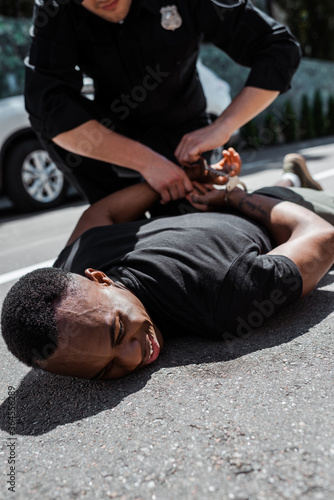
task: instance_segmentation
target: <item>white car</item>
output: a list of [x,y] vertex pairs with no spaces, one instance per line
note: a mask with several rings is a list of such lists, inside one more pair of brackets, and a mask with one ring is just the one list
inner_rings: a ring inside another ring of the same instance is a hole
[[16,96],[0,100],[0,194],[7,195],[17,208],[28,211],[55,207],[65,199],[68,186],[62,173],[57,168],[47,153],[41,146],[31,127],[24,105],[24,96]]
[[219,78],[212,70],[207,67],[198,59],[197,68],[206,99],[207,103],[206,112],[213,120],[219,116],[228,106],[231,103],[230,86],[227,82]]
[[[32,129],[25,109],[23,96],[16,96],[0,100],[0,193],[9,197],[16,207],[25,211],[53,208],[63,202],[67,194],[68,185],[63,176],[47,153],[40,145]],[[199,61],[197,65],[199,75],[207,101],[207,112],[213,120],[231,103],[230,86]],[[86,80],[85,85],[85,93],[89,93],[92,87]]]

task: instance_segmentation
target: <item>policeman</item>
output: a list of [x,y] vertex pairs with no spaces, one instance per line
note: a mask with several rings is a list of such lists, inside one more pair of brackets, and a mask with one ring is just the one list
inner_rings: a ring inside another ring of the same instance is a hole
[[[181,167],[195,162],[200,155],[225,144],[236,130],[266,108],[280,93],[287,90],[300,59],[299,46],[289,30],[254,7],[249,0],[36,0],[30,53],[26,63],[26,106],[33,127],[41,142],[67,177],[91,203],[109,194],[143,178],[160,194],[163,203],[182,198],[192,190],[192,184]],[[202,38],[214,44],[240,64],[251,68],[245,87],[217,120],[210,125],[205,111],[206,102],[196,69],[196,62]],[[82,96],[83,74],[93,78],[95,90],[93,100]]]

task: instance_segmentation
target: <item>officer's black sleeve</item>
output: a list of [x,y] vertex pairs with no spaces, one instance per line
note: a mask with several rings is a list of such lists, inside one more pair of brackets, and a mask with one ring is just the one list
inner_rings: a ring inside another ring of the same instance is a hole
[[299,44],[287,28],[253,6],[249,0],[240,3],[238,7],[228,9],[219,7],[210,0],[196,0],[192,5],[197,4],[196,12],[198,25],[206,40],[210,41],[229,55],[234,61],[251,69],[246,85],[269,90],[286,91],[290,88],[291,79],[299,64],[301,55]]
[[32,39],[30,52],[26,60],[26,73],[25,98],[26,108],[29,114],[32,127],[49,140],[59,134],[72,129],[92,119],[87,99],[81,96],[82,80],[82,73],[76,70],[76,65],[78,64],[76,42],[70,16],[66,5],[58,7],[51,1],[35,2],[34,19],[32,30]]

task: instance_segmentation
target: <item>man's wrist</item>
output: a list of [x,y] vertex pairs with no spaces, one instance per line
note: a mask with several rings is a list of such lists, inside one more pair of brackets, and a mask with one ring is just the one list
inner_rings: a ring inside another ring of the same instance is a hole
[[140,159],[136,170],[142,174],[145,179],[153,169],[166,168],[166,163],[170,161],[165,158],[165,157],[147,147],[147,155],[145,155]]
[[233,208],[237,208],[240,201],[244,200],[248,196],[247,192],[243,189],[238,187],[235,187],[234,189],[229,192],[225,191],[225,197],[224,199],[225,205]]
[[227,143],[230,139],[236,129],[236,127],[235,127],[232,119],[224,116],[224,111],[221,116],[217,118],[213,125],[214,126],[218,129],[222,139],[222,145]]

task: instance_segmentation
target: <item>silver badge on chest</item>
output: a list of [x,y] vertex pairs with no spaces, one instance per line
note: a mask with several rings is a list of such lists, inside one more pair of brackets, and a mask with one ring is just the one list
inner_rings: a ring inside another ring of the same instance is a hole
[[173,31],[180,27],[182,24],[182,19],[178,11],[177,6],[173,5],[171,6],[167,6],[160,9],[161,17],[161,24],[164,29]]

